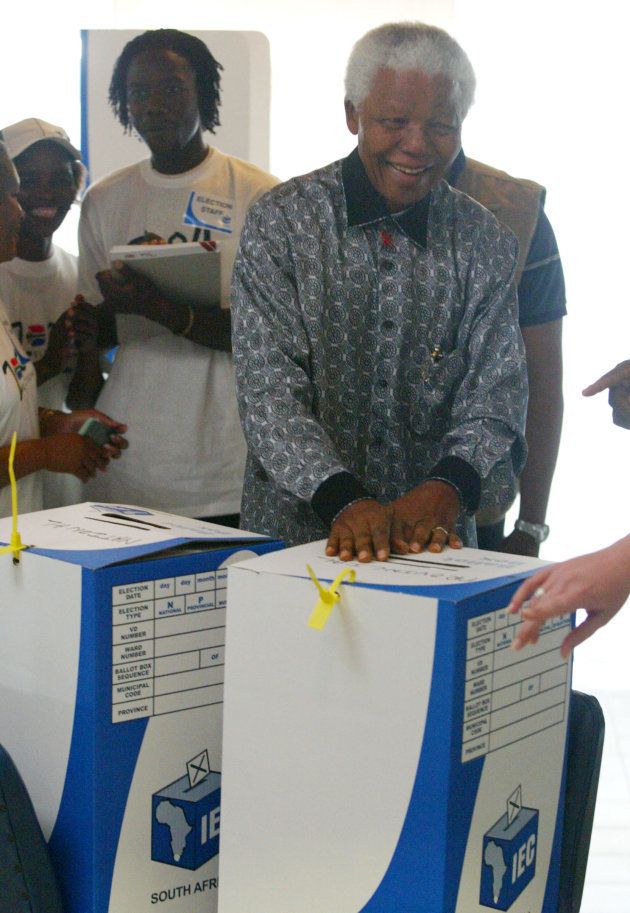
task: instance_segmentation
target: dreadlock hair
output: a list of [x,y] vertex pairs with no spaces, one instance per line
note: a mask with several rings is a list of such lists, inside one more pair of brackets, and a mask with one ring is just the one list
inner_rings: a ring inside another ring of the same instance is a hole
[[153,50],[169,50],[186,59],[194,73],[201,126],[214,133],[215,127],[220,126],[219,114],[220,98],[220,71],[224,68],[213,56],[203,41],[189,34],[173,29],[158,29],[144,32],[128,42],[115,63],[109,89],[109,102],[116,117],[128,133],[131,129],[127,99],[127,73],[132,60],[141,53]]

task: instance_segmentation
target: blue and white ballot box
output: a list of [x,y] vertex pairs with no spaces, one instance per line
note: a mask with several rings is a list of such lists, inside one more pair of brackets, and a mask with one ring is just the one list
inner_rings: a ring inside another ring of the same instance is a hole
[[[22,541],[34,547],[22,552],[17,566],[7,554],[0,556],[0,741],[12,756],[28,788],[51,851],[69,913],[143,913],[157,909],[170,913],[208,913],[216,910],[222,760],[221,744],[224,671],[227,565],[280,547],[280,543],[260,536],[140,508],[92,503],[24,515],[19,524]],[[10,520],[1,520],[0,541],[10,540]]]
[[[343,563],[323,556],[324,544],[319,542],[246,561],[229,569],[230,607],[226,649],[235,660],[227,666],[224,723],[219,913],[485,913],[492,909],[518,913],[556,913],[570,667],[558,650],[571,622],[567,616],[548,624],[536,645],[517,653],[509,649],[518,619],[504,610],[517,583],[542,564],[538,560],[468,549],[394,559],[384,564]],[[345,567],[356,572],[356,581],[339,583],[340,598],[320,631],[307,624],[319,596],[306,564],[325,589]]]

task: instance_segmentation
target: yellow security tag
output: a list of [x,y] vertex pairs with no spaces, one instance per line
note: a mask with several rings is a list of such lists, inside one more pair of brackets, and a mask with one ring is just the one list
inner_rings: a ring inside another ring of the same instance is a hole
[[17,528],[18,506],[17,484],[14,471],[14,461],[17,438],[16,431],[12,436],[9,457],[8,466],[11,489],[12,511],[13,522],[12,525],[12,531],[9,545],[0,548],[0,554],[5,553],[13,553],[13,564],[19,564],[19,552],[25,548],[21,540],[20,534]]
[[310,565],[306,564],[306,568],[319,594],[319,597],[308,621],[308,626],[318,630],[322,630],[326,623],[333,607],[340,600],[340,595],[338,589],[342,581],[347,578],[349,582],[354,582],[356,578],[356,573],[354,569],[350,568],[346,568],[341,571],[326,590],[317,579]]

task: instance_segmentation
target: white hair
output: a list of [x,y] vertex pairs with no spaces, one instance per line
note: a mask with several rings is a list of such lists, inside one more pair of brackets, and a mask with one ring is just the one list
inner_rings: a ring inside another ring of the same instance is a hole
[[422,23],[404,22],[385,24],[370,31],[357,41],[353,48],[347,64],[345,83],[346,98],[356,109],[369,93],[375,76],[380,69],[407,70],[418,70],[430,76],[443,75],[452,81],[453,87],[452,97],[461,121],[465,117],[473,101],[476,81],[472,65],[460,45],[445,30]]

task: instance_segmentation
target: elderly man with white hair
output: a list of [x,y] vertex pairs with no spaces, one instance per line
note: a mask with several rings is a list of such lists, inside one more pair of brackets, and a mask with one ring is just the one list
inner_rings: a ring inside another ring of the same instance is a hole
[[326,554],[344,559],[386,560],[392,552],[436,551],[475,542],[473,515],[479,504],[482,479],[493,470],[493,484],[511,489],[526,457],[523,433],[527,386],[513,279],[517,256],[517,240],[486,210],[442,179],[459,152],[461,125],[474,96],[475,77],[465,53],[446,32],[417,22],[383,25],[364,36],[354,47],[347,67],[345,108],[348,127],[359,145],[347,158],[275,188],[249,210],[233,280],[234,351],[240,409],[249,450],[242,509],[242,525],[298,543],[327,536]]

